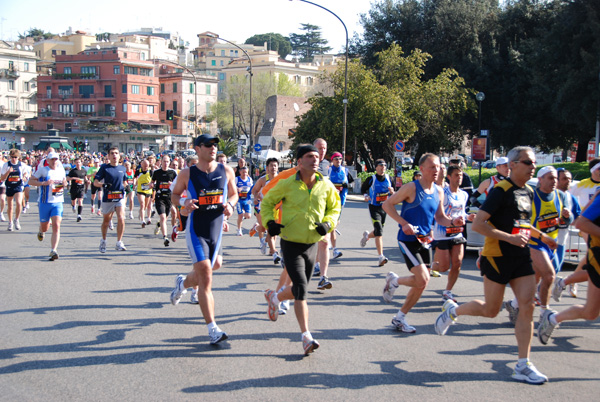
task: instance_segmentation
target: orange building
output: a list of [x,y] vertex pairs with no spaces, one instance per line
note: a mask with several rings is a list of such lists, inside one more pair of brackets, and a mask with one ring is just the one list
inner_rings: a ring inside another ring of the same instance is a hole
[[116,48],[88,49],[76,55],[57,55],[54,69],[51,75],[38,75],[38,120],[32,123],[37,130],[57,129],[64,132],[81,131],[129,131],[168,133],[168,126],[160,122],[159,80],[155,73],[155,66],[149,61],[142,60],[139,53]]

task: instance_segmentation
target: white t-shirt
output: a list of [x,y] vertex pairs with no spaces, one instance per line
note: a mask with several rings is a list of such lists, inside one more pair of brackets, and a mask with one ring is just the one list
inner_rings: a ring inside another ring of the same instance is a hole
[[49,180],[53,182],[51,185],[39,187],[39,193],[38,202],[47,204],[52,203],[64,203],[64,187],[63,183],[66,178],[64,170],[59,168],[57,164],[57,169],[51,169],[47,166],[39,167],[37,171],[32,175],[42,182]]

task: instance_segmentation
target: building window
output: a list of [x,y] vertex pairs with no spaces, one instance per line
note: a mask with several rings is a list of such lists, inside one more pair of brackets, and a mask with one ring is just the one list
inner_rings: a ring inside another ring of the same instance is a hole
[[155,113],[155,109],[154,105],[148,105],[147,108],[147,113],[149,114],[153,114]]
[[306,79],[306,83],[308,86],[312,86],[314,82],[313,77],[307,77]]
[[24,62],[24,71],[29,71],[29,64],[28,62]]
[[179,115],[177,105],[178,107],[178,105],[177,101],[173,101],[173,106],[174,114]]
[[30,83],[28,82],[24,82],[23,89],[25,92],[29,92],[30,90]]
[[173,93],[177,93],[177,83],[173,83]]
[[73,113],[73,105],[71,104],[59,104],[59,112],[64,114]]
[[10,61],[9,60],[8,65],[9,70],[13,71],[14,69],[14,61]]
[[9,80],[8,83],[8,88],[10,91],[14,91],[15,89],[15,81],[13,80]]
[[225,56],[225,51],[223,48],[221,51],[221,56]]
[[208,84],[206,86],[206,94],[209,95],[211,94],[211,86],[212,85]]
[[301,76],[297,75],[295,76],[294,77],[294,82],[297,84],[301,84]]
[[94,113],[95,111],[95,105],[93,104],[80,104],[79,107],[79,112],[86,113]]
[[113,71],[114,75],[120,75],[120,67],[119,65],[115,65],[114,67],[113,65]]
[[52,52],[51,50],[52,56],[56,56],[57,52],[56,54],[56,50],[52,50]]
[[177,120],[173,120],[172,123],[172,127],[173,129],[177,129],[178,128],[177,124]]
[[80,85],[79,88],[79,94],[80,94],[82,98],[90,98],[93,93],[94,95],[94,86],[92,85]]
[[122,93],[125,94],[127,93],[127,86],[128,85],[124,84],[122,86]]
[[134,94],[138,94],[140,93],[140,89],[139,85],[132,85],[131,88],[131,93]]
[[216,60],[211,60],[211,66],[216,66]]
[[122,105],[122,111],[126,113],[127,111],[127,104],[125,103],[123,104]]
[[219,73],[218,77],[220,78],[218,79],[222,81],[225,80],[225,73]]
[[15,113],[16,111],[16,100],[14,99],[9,99],[9,113]]
[[165,103],[166,102],[162,101],[160,103],[160,111],[163,112],[165,111]]
[[61,53],[61,55],[66,55],[66,51],[62,50]]
[[[125,58],[127,58],[127,54],[125,51],[123,54],[123,58],[127,59]],[[123,39],[120,40],[123,41]]]
[[86,79],[93,79],[97,78],[96,75],[96,67],[94,66],[84,66],[82,67],[81,68],[81,78]]
[[131,112],[134,113],[139,113],[139,105],[137,104],[132,104],[132,107]]
[[224,65],[224,61],[222,60],[220,60],[220,66],[223,67]]
[[160,93],[163,94],[165,93],[165,85],[166,84],[162,83],[160,85]]
[[148,86],[147,89],[147,95],[150,95],[151,96],[155,95],[155,88],[150,86]]
[[194,83],[190,83],[190,87],[189,85],[190,90],[190,94],[193,94],[194,92]]
[[63,96],[64,97],[73,95],[73,86],[59,86],[58,88],[58,92],[59,96]]
[[211,105],[208,101],[206,104],[206,114],[207,116],[210,115],[211,111],[210,112],[211,108]]

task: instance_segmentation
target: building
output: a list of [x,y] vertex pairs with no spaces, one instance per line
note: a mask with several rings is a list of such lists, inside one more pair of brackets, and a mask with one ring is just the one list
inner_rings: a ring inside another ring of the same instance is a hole
[[39,72],[52,73],[48,69],[52,68],[56,56],[75,55],[83,51],[93,43],[96,42],[96,36],[87,33],[83,31],[78,31],[74,32],[70,29],[64,34],[54,36],[53,38],[34,42],[29,38],[23,39],[23,44],[28,44],[33,46],[36,56],[40,59],[39,66]]
[[36,82],[37,78],[36,65],[37,59],[35,54],[29,46],[25,48],[19,44],[14,45],[0,40],[0,129],[17,130],[26,130],[26,119],[34,118],[37,114]]
[[[167,63],[158,62],[158,66],[160,85],[160,118],[170,126],[172,149],[181,150],[189,148],[188,141],[198,130],[216,132],[216,121],[209,125],[206,118],[211,112],[211,107],[217,100],[217,92],[218,82],[216,77],[189,70],[185,71],[181,68]],[[171,121],[166,120],[166,110],[173,110],[175,118]]]
[[293,141],[290,137],[295,127],[297,126],[296,117],[300,116],[310,110],[311,106],[305,97],[295,97],[274,95],[268,98],[266,102],[265,121],[259,134],[257,142],[265,149],[272,149],[280,152],[289,149]]
[[[51,75],[39,75],[38,80],[38,99],[39,117],[30,123],[38,131],[57,129],[63,132],[113,132],[151,134],[156,134],[163,137],[168,134],[168,126],[160,122],[159,114],[159,80],[155,73],[155,66],[149,61],[142,60],[140,52],[115,47],[89,50],[76,55],[60,55],[55,57],[55,67]],[[139,150],[156,147],[156,139],[145,140],[143,135],[134,135],[130,142],[118,143],[123,150]],[[98,149],[102,150],[116,144],[98,143]],[[154,143],[150,148],[149,141]]]
[[[132,35],[145,36],[158,37],[166,40],[167,48],[176,50],[177,58],[173,60],[182,65],[188,65],[188,62],[192,62],[188,57],[187,49],[189,48],[189,42],[183,40],[178,33],[172,33],[167,31],[163,31],[162,27],[145,28],[143,26],[140,30],[136,31],[124,32],[121,36],[127,36]],[[165,57],[155,56],[154,55],[149,58],[163,58]]]

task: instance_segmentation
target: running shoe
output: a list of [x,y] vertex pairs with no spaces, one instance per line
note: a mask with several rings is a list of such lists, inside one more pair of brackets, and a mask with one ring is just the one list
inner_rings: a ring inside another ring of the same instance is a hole
[[251,230],[249,232],[249,236],[252,237],[257,233],[257,231],[258,223],[255,223]]
[[391,322],[395,329],[401,332],[408,333],[414,333],[416,332],[416,328],[412,326],[411,326],[407,323],[405,318],[401,319],[401,320],[396,317],[394,317]]
[[110,220],[109,223],[109,228],[110,230],[114,230],[114,226],[112,220]]
[[58,259],[59,257],[58,253],[54,250],[52,250],[49,255],[49,261],[53,261]]
[[569,290],[570,294],[573,298],[577,298],[578,291],[578,287],[577,283],[572,284],[568,285]]
[[134,219],[133,212],[130,212],[129,214],[129,218],[130,220]]
[[143,230],[146,226],[146,223],[143,221],[142,220],[141,225],[141,226]]
[[379,258],[378,266],[380,266],[380,267],[384,265],[389,261],[388,258],[383,255],[382,254]]
[[314,351],[319,348],[320,344],[315,340],[304,335],[303,334],[302,340],[304,353],[306,357],[307,356]]
[[154,217],[156,215],[156,211],[153,209],[151,213],[151,217]]
[[97,213],[98,216],[101,216],[102,214],[100,208],[98,208]]
[[280,308],[286,311],[289,310],[290,306],[290,300],[285,300],[280,303]]
[[369,234],[370,232],[365,230],[363,233],[363,235],[360,241],[360,246],[364,248],[366,246],[368,239]]
[[317,261],[314,266],[313,276],[316,277],[320,276],[321,272],[320,269],[320,265]]
[[320,280],[317,287],[318,290],[330,289],[332,288],[332,284],[326,276],[323,276]]
[[42,232],[38,232],[37,237],[37,238],[40,242],[44,240],[45,234]]
[[267,253],[267,243],[265,239],[264,238],[260,240],[262,241],[261,242],[260,247],[261,254],[266,255]]
[[454,309],[458,306],[455,302],[451,300],[447,300],[444,304],[442,308],[442,313],[438,317],[434,325],[436,333],[441,336],[445,335],[445,334],[450,326],[455,323],[457,318],[455,314]]
[[102,253],[105,253],[106,251],[106,241],[105,239],[101,239],[99,247],[99,251]]
[[441,277],[441,274],[436,270],[432,270],[434,269],[430,270],[430,276],[433,277]]
[[190,300],[191,303],[194,304],[199,304],[198,293],[194,288],[191,293]]
[[82,221],[82,217],[79,215],[77,218],[77,222],[81,222]]
[[279,255],[277,251],[273,254],[273,263],[276,265],[280,263],[281,259],[281,257]]
[[170,243],[167,237],[165,235],[163,238],[163,242],[165,247],[168,247]]
[[264,296],[268,304],[268,315],[270,320],[273,321],[277,321],[279,308],[278,307],[278,303],[274,303],[272,299],[275,292],[272,290],[267,290],[264,292]]
[[30,207],[29,202],[27,202],[25,206],[25,210],[28,210]]
[[17,230],[21,230],[21,227],[20,223],[18,219],[14,219],[14,228]]
[[334,248],[333,251],[333,255],[332,259],[334,259],[334,260],[339,258],[342,257],[343,253],[336,248]]
[[541,300],[539,296],[539,293],[536,292],[534,296],[534,305],[537,306],[541,306]]
[[243,234],[242,229],[238,229],[237,234],[237,236],[243,236]]
[[160,231],[160,223],[157,223],[157,224],[154,230],[154,235],[158,235]]
[[92,206],[91,209],[91,214],[94,215],[95,211],[94,206]]
[[557,312],[547,309],[542,312],[539,323],[538,328],[538,338],[542,344],[546,345],[551,337],[554,330],[560,326],[558,324],[554,325],[550,320],[550,316],[551,316]]
[[1,222],[5,222],[7,220],[4,214],[2,213],[0,213],[0,220]]
[[116,250],[119,251],[125,251],[127,250],[123,242],[121,241],[117,241],[115,247]]
[[519,309],[512,306],[511,301],[504,301],[502,307],[507,310],[509,316],[509,320],[511,324],[515,325],[517,320]]
[[147,225],[151,225],[152,223],[151,219],[148,219],[146,222]]
[[536,367],[529,361],[521,367],[517,364],[512,374],[512,378],[519,381],[522,381],[533,384],[542,384],[548,381],[548,377],[538,371]]
[[72,212],[75,213],[76,213],[76,209],[75,205],[72,205]]
[[173,229],[171,235],[171,240],[174,242],[176,242],[178,235],[177,227],[173,227]]
[[448,290],[444,290],[442,294],[442,302],[444,303],[448,300],[452,300],[455,304],[457,301],[455,297],[452,292]]
[[23,213],[27,213],[28,209],[25,205],[22,210]]
[[287,314],[287,309],[283,308],[284,302],[280,302],[279,305],[278,315],[283,315]]
[[562,292],[566,289],[566,286],[564,285],[564,281],[562,277],[556,277],[553,289],[552,290],[552,295],[553,299],[557,302],[561,301]]
[[7,230],[9,231],[13,231],[13,223],[12,221],[8,223],[8,227]]
[[399,285],[394,285],[393,283],[399,276],[393,272],[389,271],[386,277],[386,283],[383,290],[383,298],[385,302],[389,303],[392,301],[394,293],[398,286]]
[[217,327],[212,330],[213,331],[209,331],[210,345],[215,345],[227,339],[228,339],[228,335]]
[[178,275],[176,278],[175,283],[175,287],[171,294],[170,298],[172,306],[173,305],[177,305],[180,301],[181,297],[188,291],[185,287],[184,289],[184,283],[185,277],[182,275]]

